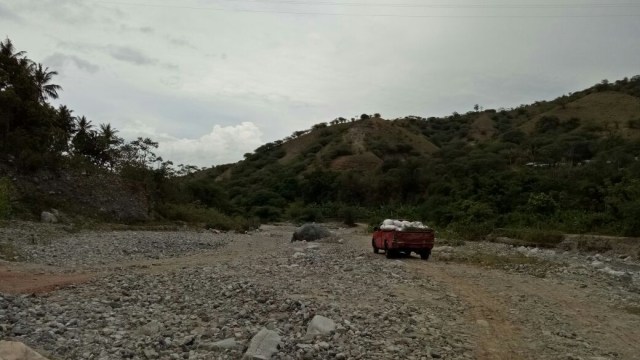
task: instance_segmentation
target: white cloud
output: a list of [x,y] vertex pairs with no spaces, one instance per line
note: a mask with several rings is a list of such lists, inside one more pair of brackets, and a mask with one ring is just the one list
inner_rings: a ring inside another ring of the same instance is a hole
[[226,126],[214,125],[210,132],[198,138],[178,138],[165,133],[159,133],[154,129],[145,124],[139,123],[132,127],[128,127],[122,130],[120,135],[129,139],[139,137],[148,137],[160,143],[156,153],[164,159],[173,161],[175,165],[181,164],[207,167],[217,164],[232,163],[242,159],[243,154],[251,152],[264,143],[262,131],[253,122],[243,122],[237,125]]

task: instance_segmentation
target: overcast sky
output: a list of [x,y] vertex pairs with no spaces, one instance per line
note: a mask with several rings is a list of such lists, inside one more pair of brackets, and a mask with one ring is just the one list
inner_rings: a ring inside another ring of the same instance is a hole
[[549,99],[587,87],[603,79],[615,80],[640,74],[640,0],[511,0],[505,1],[465,0],[153,0],[0,0],[0,30],[31,58],[59,72],[54,82],[64,87],[59,101],[96,123],[112,123],[124,138],[149,137],[160,142],[159,154],[178,163],[210,166],[240,160],[244,153],[320,122],[378,112],[388,119],[412,114],[427,117],[470,111],[476,102],[485,108],[509,107]]

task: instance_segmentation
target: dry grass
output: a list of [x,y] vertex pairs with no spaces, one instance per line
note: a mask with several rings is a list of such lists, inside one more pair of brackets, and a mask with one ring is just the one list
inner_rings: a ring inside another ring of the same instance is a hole
[[492,268],[500,268],[511,267],[515,265],[537,265],[543,263],[541,260],[533,257],[528,257],[522,254],[506,255],[502,255],[485,253],[461,254],[457,253],[450,258],[450,261],[482,266]]
[[362,154],[342,156],[337,158],[333,160],[330,166],[332,170],[344,170],[367,171],[373,171],[383,163],[382,159],[381,159],[371,152],[367,152]]
[[640,132],[628,128],[627,121],[636,118],[640,110],[640,100],[630,95],[609,91],[590,94],[567,104],[564,107],[558,106],[548,111],[538,114],[521,126],[521,130],[529,133],[533,132],[536,123],[542,116],[557,116],[561,121],[565,121],[570,118],[575,117],[581,120],[582,126],[595,125],[602,127],[604,129],[610,129],[628,138],[636,138],[640,136]]
[[18,261],[22,258],[19,252],[13,244],[9,243],[0,243],[0,259],[8,261]]
[[529,246],[545,248],[555,248],[566,238],[562,232],[550,230],[526,229],[495,229],[494,232],[487,237],[489,241],[517,246]]
[[470,129],[469,134],[472,138],[479,141],[483,141],[492,138],[496,132],[494,121],[490,117],[488,113],[484,113],[475,119],[471,125]]
[[631,306],[626,306],[621,309],[630,314],[640,316],[640,306],[633,306],[629,305]]

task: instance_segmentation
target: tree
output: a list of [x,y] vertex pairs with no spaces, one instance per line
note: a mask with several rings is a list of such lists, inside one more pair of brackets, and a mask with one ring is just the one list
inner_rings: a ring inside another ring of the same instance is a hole
[[82,117],[76,118],[76,127],[77,131],[72,141],[73,149],[74,153],[86,156],[91,157],[96,155],[95,138],[95,132],[91,123],[85,116],[80,116]]
[[109,168],[114,168],[116,163],[119,151],[118,146],[123,143],[123,139],[116,136],[117,130],[113,129],[110,124],[101,124],[97,138],[98,144],[98,159],[99,165],[103,166],[108,165]]
[[32,64],[31,69],[33,78],[39,94],[38,95],[39,100],[43,103],[45,102],[47,98],[56,99],[58,98],[58,91],[63,89],[58,85],[50,83],[54,75],[59,74],[55,71],[49,71],[49,67],[43,68],[43,64]]
[[55,127],[53,135],[54,139],[54,143],[53,147],[54,151],[63,152],[68,152],[69,150],[71,137],[76,131],[76,118],[72,115],[73,111],[63,104],[58,109],[55,119]]

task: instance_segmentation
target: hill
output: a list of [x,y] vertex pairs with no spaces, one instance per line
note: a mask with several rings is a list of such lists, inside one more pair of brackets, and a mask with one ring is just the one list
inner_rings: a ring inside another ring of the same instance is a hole
[[637,181],[640,175],[640,76],[611,83],[607,82],[549,101],[541,101],[511,109],[481,110],[439,118],[408,117],[388,120],[364,114],[359,120],[339,118],[329,123],[316,124],[311,129],[297,131],[285,139],[261,146],[238,163],[209,169],[197,176],[202,179],[215,179],[217,187],[226,191],[226,201],[236,209],[268,221],[284,218],[307,220],[341,216],[374,219],[381,216],[414,217],[434,223],[460,229],[477,229],[480,233],[504,226],[529,227],[545,226],[567,231],[582,232],[634,233],[640,230],[631,218],[640,208],[634,197],[640,186]]
[[640,235],[640,81],[640,76],[613,82],[603,81],[589,88],[554,99],[508,109],[484,109],[477,104],[472,111],[439,118],[411,116],[385,120],[378,113],[348,120],[342,117],[295,132],[284,139],[265,144],[238,162],[195,172],[194,167],[174,164],[153,154],[159,144],[148,138],[125,142],[110,124],[93,125],[85,116],[77,116],[65,105],[54,108],[48,101],[57,98],[61,87],[50,82],[57,73],[31,61],[8,40],[0,43],[0,149],[0,219],[20,217],[33,218],[54,207],[83,216],[130,222],[151,220],[196,222],[220,229],[248,229],[261,222],[284,220],[311,221],[339,217],[348,223],[358,220],[374,223],[383,218],[413,218],[475,238],[504,227],[510,235],[513,229],[552,229],[574,233],[591,232],[611,234]]

